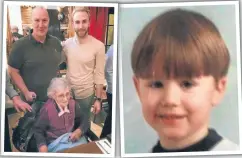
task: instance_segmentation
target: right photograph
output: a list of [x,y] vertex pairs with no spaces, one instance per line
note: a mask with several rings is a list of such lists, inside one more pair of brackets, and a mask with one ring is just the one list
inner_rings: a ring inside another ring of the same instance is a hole
[[240,152],[241,140],[241,129],[240,125],[241,119],[241,81],[239,7],[239,1],[217,2],[196,2],[137,4],[120,4],[119,20],[119,43],[120,105],[121,137],[121,154],[125,157],[134,157],[141,156],[148,157],[160,155],[210,155],[233,154]]

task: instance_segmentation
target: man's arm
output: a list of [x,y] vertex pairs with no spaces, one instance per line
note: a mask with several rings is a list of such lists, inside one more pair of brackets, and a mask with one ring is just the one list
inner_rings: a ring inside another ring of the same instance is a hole
[[33,101],[33,97],[36,97],[36,94],[34,92],[30,92],[24,82],[23,79],[19,73],[19,70],[10,66],[9,67],[9,74],[11,78],[13,81],[24,95],[26,100],[29,101]]
[[19,110],[26,111],[26,108],[29,112],[30,111],[32,110],[31,106],[23,101],[22,101],[20,97],[16,91],[13,87],[13,86],[10,82],[10,78],[7,72],[6,75],[6,90],[5,92],[13,102],[13,104],[14,106],[18,113],[19,112],[21,111]]
[[[95,63],[96,63],[94,73],[94,82],[96,87],[95,88],[95,94],[97,98],[101,98],[103,87],[103,85],[105,81],[104,73],[105,61],[105,47],[106,46],[102,45],[97,54],[95,60],[96,60]],[[96,114],[100,112],[102,104],[99,100],[96,100],[94,103],[94,113],[96,113]]]
[[94,73],[94,82],[96,85],[96,93],[95,93],[98,98],[101,98],[102,91],[103,89],[103,85],[105,81],[104,73],[105,63],[105,47],[103,44],[102,46],[98,52],[95,59],[96,59],[96,60],[95,64],[96,62]]
[[6,88],[5,92],[9,97],[11,100],[14,96],[18,96],[18,94],[15,89],[14,89],[12,84],[11,84],[9,75],[6,70]]
[[[25,54],[24,54],[26,50],[25,51],[24,45],[25,44],[20,41],[17,41],[13,46],[13,47],[9,56],[8,64],[9,66],[8,71],[9,69],[9,74],[12,80],[17,86],[24,95],[26,100],[28,101],[32,101],[34,99],[31,97],[35,96],[36,98],[36,94],[33,92],[29,92],[29,91],[24,82],[22,77],[20,75],[19,71],[24,64],[25,64],[25,60],[24,58]],[[30,51],[32,50],[27,50]]]

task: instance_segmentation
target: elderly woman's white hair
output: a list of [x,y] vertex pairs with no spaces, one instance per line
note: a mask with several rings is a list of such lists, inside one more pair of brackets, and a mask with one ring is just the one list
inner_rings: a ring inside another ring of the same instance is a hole
[[51,81],[47,91],[47,95],[49,98],[53,98],[53,97],[57,91],[66,89],[67,87],[70,91],[71,93],[71,89],[69,84],[67,80],[65,79],[67,78],[61,78],[55,77],[57,78],[53,78]]

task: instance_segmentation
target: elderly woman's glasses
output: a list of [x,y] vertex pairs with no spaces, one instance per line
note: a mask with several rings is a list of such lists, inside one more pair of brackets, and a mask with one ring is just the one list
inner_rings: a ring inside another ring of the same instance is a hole
[[66,92],[68,93],[60,93],[56,95],[57,97],[57,99],[62,100],[71,98],[70,97],[70,92]]

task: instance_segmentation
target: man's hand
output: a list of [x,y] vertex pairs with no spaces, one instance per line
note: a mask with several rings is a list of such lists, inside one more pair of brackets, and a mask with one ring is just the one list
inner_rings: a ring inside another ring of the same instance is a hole
[[14,96],[12,99],[14,107],[18,112],[22,111],[26,112],[27,109],[30,113],[32,109],[30,105],[25,102],[21,100],[20,96]]
[[41,147],[40,145],[39,152],[48,152],[48,149],[46,145],[42,145]]
[[32,102],[35,97],[36,99],[37,94],[36,96],[35,92],[28,91],[28,92],[24,94],[26,101],[31,102]]
[[101,102],[97,100],[94,102],[94,104],[92,110],[92,111],[94,114],[98,114],[101,110]]
[[72,133],[70,136],[70,140],[73,142],[74,142],[80,139],[80,138],[82,134],[82,132],[80,128],[78,128],[73,132]]

